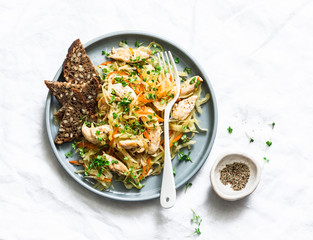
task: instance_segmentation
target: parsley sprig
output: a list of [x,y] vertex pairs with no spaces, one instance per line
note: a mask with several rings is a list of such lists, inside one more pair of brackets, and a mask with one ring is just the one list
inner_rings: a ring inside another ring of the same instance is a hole
[[178,153],[178,159],[179,161],[183,161],[188,162],[188,161],[192,162],[191,158],[190,157],[191,151],[188,152],[188,154],[185,154],[183,150],[182,151]]
[[202,218],[198,215],[196,214],[194,210],[191,209],[193,213],[193,218],[191,219],[191,223],[195,223],[198,227],[195,228],[194,234],[198,234],[199,235],[201,234],[200,227],[200,226],[202,222]]

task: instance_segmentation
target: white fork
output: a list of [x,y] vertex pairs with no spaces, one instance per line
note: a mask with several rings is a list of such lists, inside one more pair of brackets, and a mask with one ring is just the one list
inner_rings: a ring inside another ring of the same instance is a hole
[[[172,75],[176,82],[176,93],[174,97],[167,105],[165,109],[164,118],[164,165],[162,181],[160,197],[160,203],[163,208],[170,208],[174,206],[176,199],[176,192],[175,183],[171,159],[169,141],[169,118],[172,107],[178,98],[180,93],[180,81],[175,63],[172,55],[170,51],[168,51],[168,55],[166,51],[165,53],[167,64],[165,62],[163,53],[161,51],[161,59],[159,52],[157,55],[159,63],[161,70],[165,70]],[[172,69],[171,67],[172,64]],[[173,67],[173,72],[172,70]]]

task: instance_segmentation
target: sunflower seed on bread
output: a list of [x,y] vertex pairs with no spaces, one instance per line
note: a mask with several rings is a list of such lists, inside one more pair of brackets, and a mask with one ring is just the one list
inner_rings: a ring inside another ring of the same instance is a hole
[[83,85],[78,84],[74,84],[66,82],[62,82],[50,81],[45,80],[44,82],[50,91],[56,98],[58,101],[62,106],[66,104],[72,95],[72,88],[77,88],[75,89],[81,90],[83,86]]
[[99,89],[99,83],[96,77],[92,77],[92,78],[89,82],[85,84],[81,91],[85,101],[90,115],[94,115],[96,113],[97,101],[97,97]]
[[81,137],[82,133],[81,129],[83,124],[83,119],[89,118],[88,117],[88,112],[86,103],[81,92],[77,89],[73,88],[72,91],[73,93],[71,97],[68,102],[68,106],[65,112],[58,131],[55,141],[56,144],[61,144],[65,142],[69,142],[80,137]]
[[100,78],[93,65],[82,44],[79,38],[73,42],[68,51],[68,53],[64,62],[63,67],[63,71],[65,80],[72,83],[79,84],[85,83],[91,80],[93,78],[91,77],[96,77],[99,82],[100,82]]

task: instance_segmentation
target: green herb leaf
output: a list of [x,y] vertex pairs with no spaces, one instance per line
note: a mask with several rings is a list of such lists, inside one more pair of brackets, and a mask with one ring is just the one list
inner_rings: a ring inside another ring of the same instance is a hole
[[72,142],[72,147],[75,151],[76,147],[77,149],[76,142],[75,140],[73,144]]
[[272,124],[272,128],[273,130],[275,126],[275,122],[273,122]]
[[140,43],[136,40],[135,45],[136,47],[140,47],[143,43],[144,42]]
[[250,143],[254,142],[254,139],[250,137]]
[[187,74],[191,74],[191,68],[186,67],[184,70],[184,72],[189,73]]
[[190,159],[190,155],[191,151],[188,152],[188,154],[185,154],[183,150],[182,151],[178,153],[178,158],[179,156],[178,160],[181,161],[183,161],[188,162],[188,161],[192,162],[191,157]]
[[233,129],[229,126],[227,129],[230,134],[233,132]]
[[194,78],[192,78],[191,82],[190,80],[190,85],[194,83],[196,78],[195,76]]
[[106,52],[104,51],[102,51],[102,55],[106,55]]
[[176,166],[175,164],[173,171],[174,177],[176,174],[176,169],[175,171]]
[[175,63],[177,63],[177,65],[180,61],[178,57],[175,58]]
[[113,112],[113,117],[115,120],[118,116],[117,113]]
[[272,142],[271,141],[267,141],[266,143],[268,146],[269,148],[272,144]]
[[265,157],[263,158],[265,162],[269,163],[270,160]]
[[192,183],[188,182],[185,184],[185,194],[189,187],[190,188],[192,185]]
[[200,228],[195,228],[195,232],[193,232],[199,235],[201,234]]
[[127,40],[122,40],[121,42],[125,44],[127,44]]
[[72,150],[70,151],[66,153],[65,152],[65,157],[68,158],[69,157],[73,157],[73,153]]

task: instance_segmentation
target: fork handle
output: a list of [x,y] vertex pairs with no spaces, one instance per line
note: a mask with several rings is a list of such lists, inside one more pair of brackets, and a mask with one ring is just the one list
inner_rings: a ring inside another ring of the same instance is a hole
[[165,146],[164,155],[164,165],[162,181],[160,197],[160,202],[162,207],[165,208],[169,208],[173,207],[176,201],[176,191],[171,158],[170,154],[169,139],[169,125],[168,121],[169,117],[169,113],[165,112],[164,133],[164,148]]

